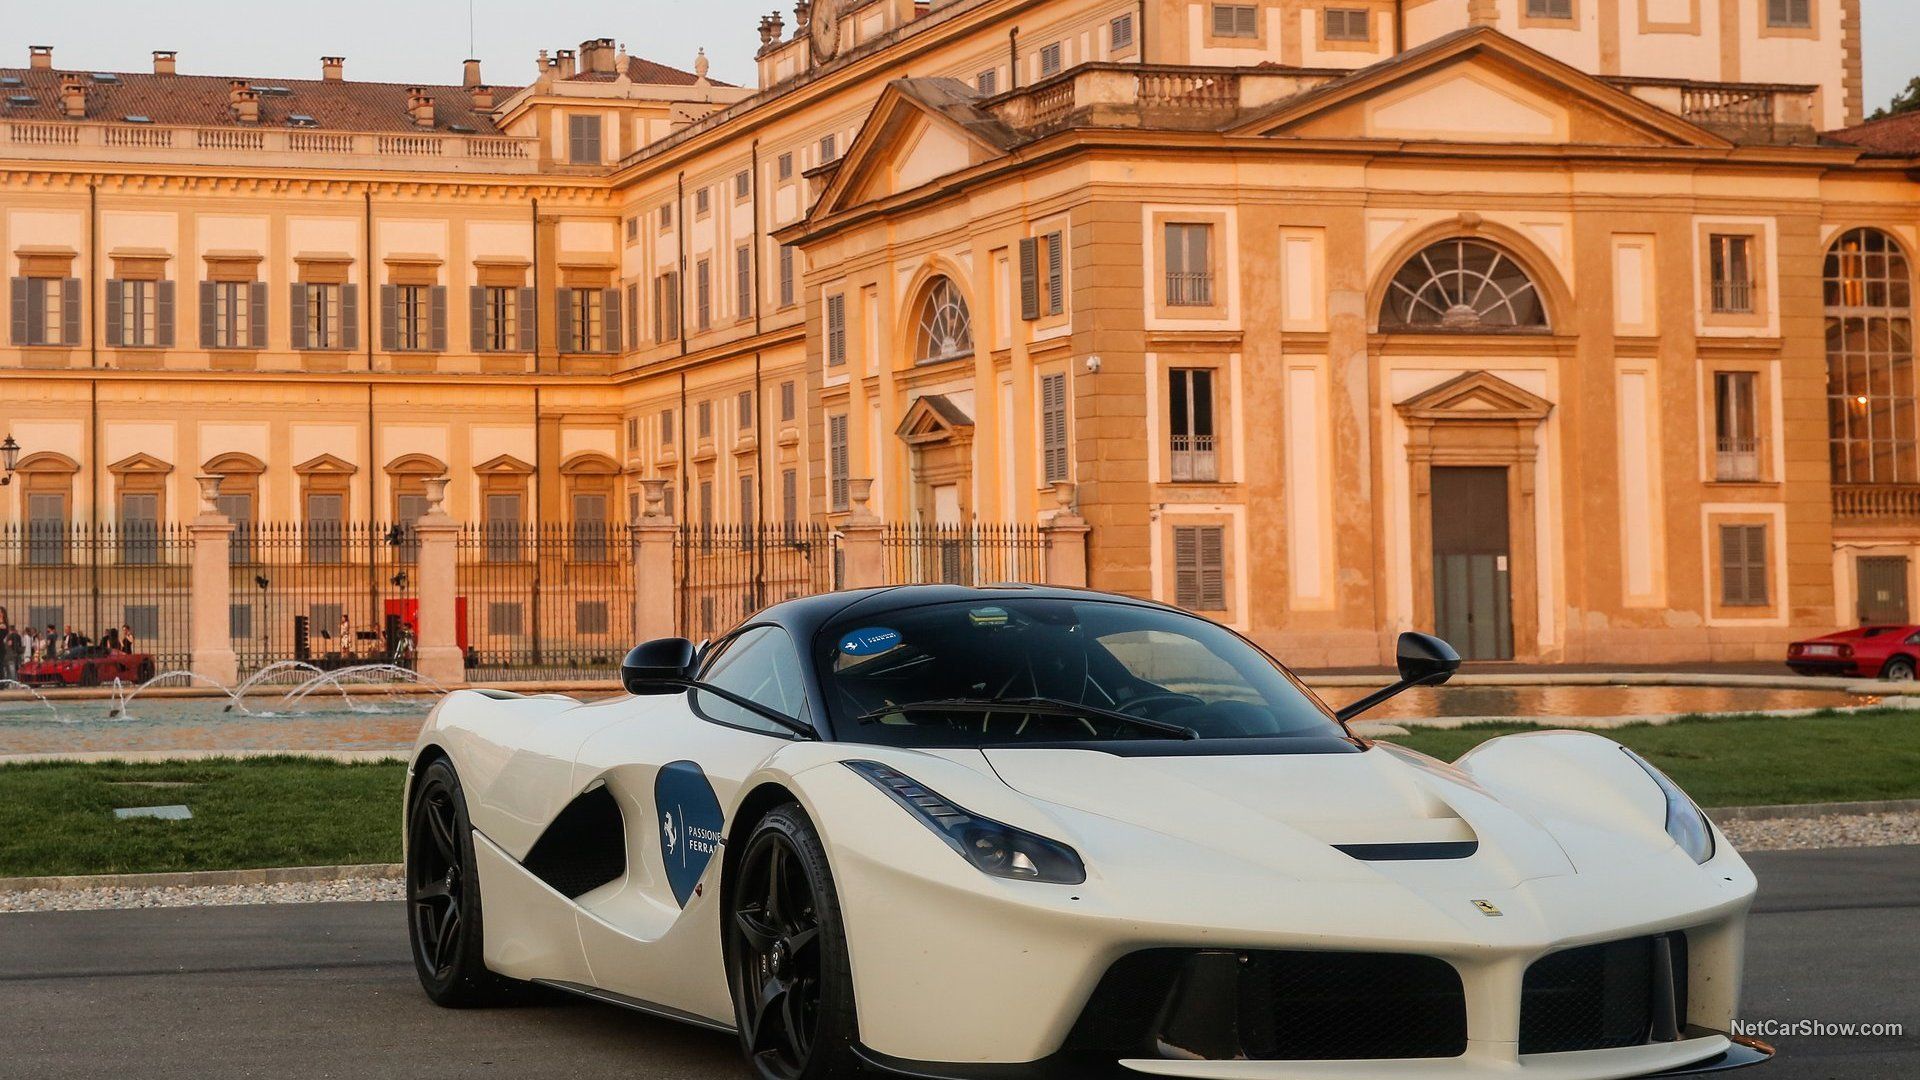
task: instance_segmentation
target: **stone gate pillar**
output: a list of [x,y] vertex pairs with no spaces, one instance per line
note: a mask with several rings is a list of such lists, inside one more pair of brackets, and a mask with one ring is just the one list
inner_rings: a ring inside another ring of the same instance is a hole
[[629,525],[633,547],[633,577],[635,620],[633,644],[675,635],[677,631],[678,587],[674,563],[674,550],[678,524],[663,510],[667,481],[663,479],[644,479],[640,482],[644,506],[640,520]]
[[415,671],[426,680],[450,688],[465,683],[465,666],[457,635],[457,548],[460,525],[443,509],[448,477],[427,478],[424,483],[429,510],[411,526],[418,541],[418,624],[415,628]]
[[229,688],[238,681],[238,661],[231,640],[231,555],[235,524],[218,509],[217,500],[223,475],[204,474],[194,477],[199,486],[200,512],[187,526],[192,543],[190,574],[190,669],[195,674]]
[[1073,505],[1076,485],[1061,480],[1054,485],[1058,508],[1041,528],[1048,541],[1047,550],[1046,582],[1052,585],[1086,588],[1088,582],[1087,538],[1090,528],[1086,520],[1077,514]]
[[873,483],[872,479],[849,479],[849,491],[852,510],[842,526],[843,578],[838,587],[845,589],[857,589],[888,585],[884,537],[884,525],[881,519],[872,513],[868,506]]

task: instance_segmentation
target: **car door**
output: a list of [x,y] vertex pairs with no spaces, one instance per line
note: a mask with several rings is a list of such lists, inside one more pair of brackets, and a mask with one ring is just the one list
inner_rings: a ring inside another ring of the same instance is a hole
[[[630,720],[597,732],[581,747],[574,778],[578,790],[604,781],[620,808],[627,840],[627,873],[620,883],[580,898],[579,932],[596,985],[638,1001],[731,1024],[732,1012],[720,959],[717,868],[723,836],[745,780],[795,737],[788,729],[714,695],[697,690],[645,699]],[[811,722],[799,651],[784,627],[765,625],[738,630],[712,649],[702,665],[702,679],[805,722]]]

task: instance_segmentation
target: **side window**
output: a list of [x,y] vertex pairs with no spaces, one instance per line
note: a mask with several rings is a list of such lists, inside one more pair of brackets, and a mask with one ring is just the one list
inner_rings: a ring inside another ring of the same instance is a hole
[[[748,630],[731,640],[704,667],[702,679],[787,715],[809,722],[803,670],[796,650],[786,630],[776,627],[760,627]],[[711,694],[692,691],[695,713],[721,723],[785,737],[791,732],[760,715]]]

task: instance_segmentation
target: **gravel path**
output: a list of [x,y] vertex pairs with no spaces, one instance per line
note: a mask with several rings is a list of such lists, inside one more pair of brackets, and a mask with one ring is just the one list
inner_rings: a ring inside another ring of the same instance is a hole
[[1814,817],[1724,822],[1720,827],[1741,851],[1796,850],[1823,848],[1871,847],[1920,844],[1920,811],[1858,815],[1831,815]]
[[387,900],[403,899],[401,881],[364,878],[324,882],[253,885],[170,887],[125,887],[60,890],[43,889],[0,893],[0,912],[89,910],[158,907],[186,907],[257,904]]

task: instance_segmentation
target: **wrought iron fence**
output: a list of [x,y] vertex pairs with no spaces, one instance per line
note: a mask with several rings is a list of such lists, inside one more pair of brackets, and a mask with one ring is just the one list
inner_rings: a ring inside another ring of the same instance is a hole
[[186,667],[190,660],[191,538],[181,526],[169,524],[28,523],[0,524],[0,603],[12,628],[31,628],[39,636],[51,625],[62,639],[71,628],[97,646],[109,630],[132,633],[134,652],[152,656],[156,670]]
[[1013,524],[974,524],[947,525],[914,523],[888,525],[883,534],[889,582],[897,584],[941,583],[973,586],[1003,582],[1044,582],[1047,578],[1048,537],[1038,526]]
[[835,589],[841,575],[835,533],[823,524],[777,523],[758,526],[716,525],[683,525],[677,535],[675,557],[678,592],[677,624],[682,634],[697,640],[716,637],[765,605]]
[[613,523],[489,524],[465,526],[458,539],[456,551],[456,639],[465,654],[469,681],[613,678],[634,639],[636,593],[632,544],[624,527]]
[[388,662],[411,668],[418,609],[418,580],[408,526],[311,521],[300,523],[244,523],[235,528],[230,563],[229,633],[242,676],[279,661],[298,660],[326,669]]

